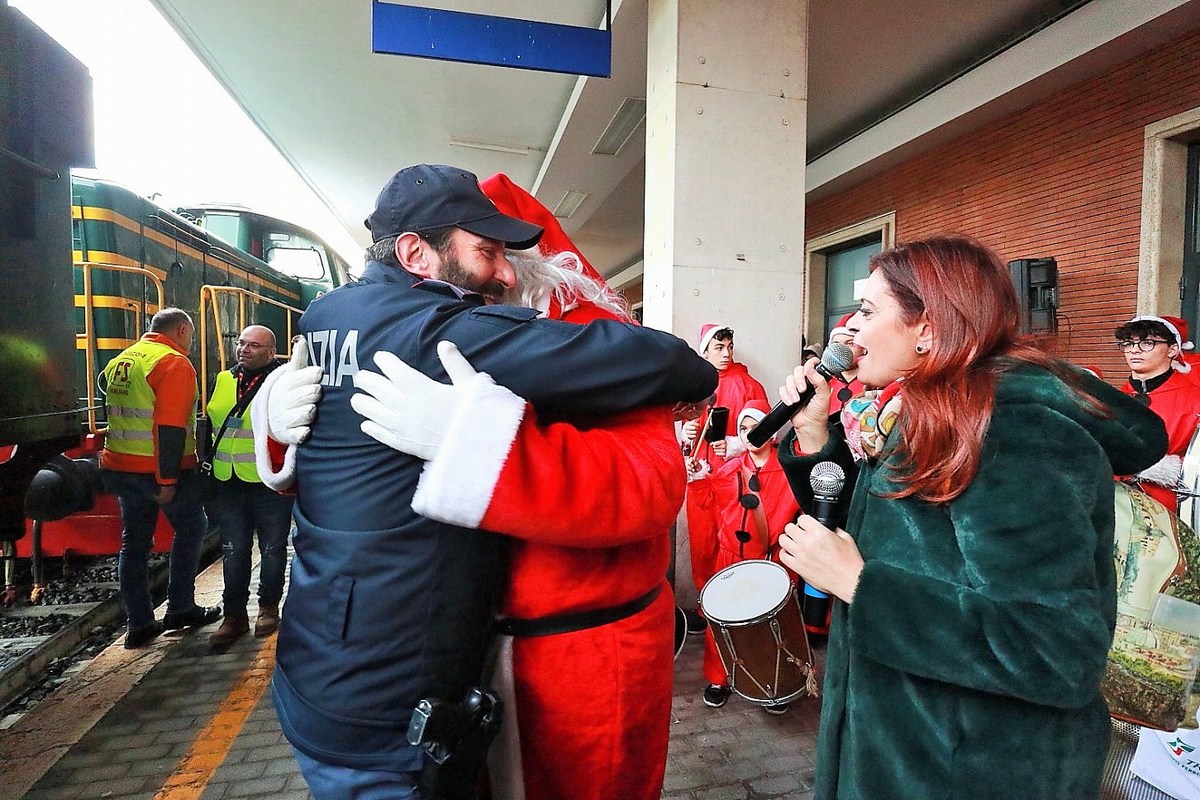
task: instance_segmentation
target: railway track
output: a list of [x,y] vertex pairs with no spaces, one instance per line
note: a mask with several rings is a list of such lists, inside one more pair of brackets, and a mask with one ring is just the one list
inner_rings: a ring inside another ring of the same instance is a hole
[[[47,559],[47,583],[36,602],[30,602],[30,578],[27,571],[17,573],[18,599],[14,604],[0,607],[0,729],[7,727],[114,641],[125,629],[117,579],[117,557],[107,556]],[[164,599],[167,579],[167,554],[153,553],[149,561],[151,590],[156,604]],[[219,538],[210,532],[201,556],[201,570],[219,557]]]

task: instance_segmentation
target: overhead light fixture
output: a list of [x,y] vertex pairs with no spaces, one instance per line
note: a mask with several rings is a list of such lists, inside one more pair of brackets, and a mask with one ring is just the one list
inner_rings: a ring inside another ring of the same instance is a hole
[[484,142],[468,140],[455,137],[451,137],[448,143],[452,146],[474,149],[520,155],[529,155],[532,149],[531,147],[522,145],[514,145],[490,142]]
[[569,218],[577,211],[583,202],[589,195],[589,193],[572,190],[568,190],[564,195],[555,209],[553,213],[555,217],[564,219]]
[[645,98],[626,97],[592,150],[592,154],[615,156],[619,154],[633,134],[646,118],[647,102]]

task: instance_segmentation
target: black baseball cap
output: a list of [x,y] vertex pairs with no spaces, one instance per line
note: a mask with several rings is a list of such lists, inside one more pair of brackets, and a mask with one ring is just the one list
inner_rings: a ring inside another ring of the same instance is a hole
[[480,189],[477,177],[467,170],[452,166],[420,164],[402,169],[389,180],[378,196],[375,209],[365,222],[374,242],[407,232],[421,232],[444,227],[454,226],[483,237],[500,241],[515,249],[525,249],[536,245],[543,233],[542,227],[501,213]]

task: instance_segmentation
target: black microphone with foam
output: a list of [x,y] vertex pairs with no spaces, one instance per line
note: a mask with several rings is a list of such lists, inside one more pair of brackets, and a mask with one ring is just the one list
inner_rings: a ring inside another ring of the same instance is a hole
[[[798,401],[790,404],[780,401],[772,409],[746,436],[748,442],[754,447],[761,447],[802,408],[807,405],[815,394],[815,388],[810,385],[802,392]],[[854,366],[854,354],[849,346],[841,343],[831,343],[824,350],[816,370],[827,381]]]
[[[815,465],[810,474],[810,484],[813,490],[813,502],[810,514],[820,523],[831,529],[839,528],[840,500],[846,478],[843,468],[834,462],[826,461]],[[828,594],[805,582],[802,615],[806,629],[810,632],[820,634],[828,633],[830,610],[831,606]]]

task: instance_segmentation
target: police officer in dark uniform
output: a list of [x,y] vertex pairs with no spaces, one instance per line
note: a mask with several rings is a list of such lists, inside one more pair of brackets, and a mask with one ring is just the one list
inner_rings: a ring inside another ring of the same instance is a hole
[[360,431],[361,417],[350,407],[354,373],[378,351],[389,351],[436,380],[449,382],[435,352],[438,341],[451,340],[473,365],[533,404],[541,419],[585,420],[642,406],[701,400],[714,391],[717,373],[682,340],[663,332],[605,320],[582,326],[541,319],[535,310],[492,304],[516,279],[503,251],[535,246],[542,228],[501,214],[480,190],[474,174],[451,166],[420,165],[400,170],[385,186],[367,223],[374,240],[362,278],[315,301],[299,322],[315,363],[325,368],[324,388],[311,438],[298,449],[295,552],[286,611],[281,624],[273,692],[280,722],[316,797],[422,797],[415,786],[429,756],[404,738],[415,706],[424,698],[457,703],[480,681],[497,594],[503,585],[503,539],[418,517],[410,505],[423,462],[376,442]]

